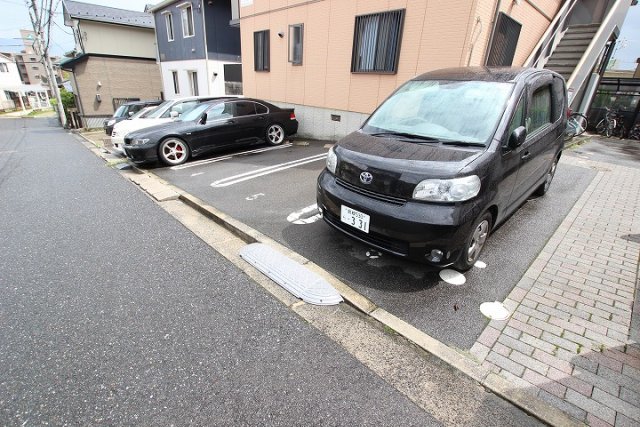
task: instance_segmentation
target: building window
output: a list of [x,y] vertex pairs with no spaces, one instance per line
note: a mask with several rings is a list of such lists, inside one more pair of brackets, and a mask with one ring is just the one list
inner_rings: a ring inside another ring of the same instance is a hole
[[269,71],[269,30],[264,30],[262,31],[254,32],[254,67],[255,71]]
[[513,61],[522,25],[504,13],[500,12],[495,28],[493,37],[491,43],[491,47],[486,64],[488,66],[511,66]]
[[194,36],[194,29],[193,10],[191,4],[187,4],[183,6],[177,6],[181,8],[182,30],[184,39],[185,38]]
[[303,58],[303,24],[289,25],[289,54],[288,59],[292,64],[297,65],[301,65]]
[[224,71],[225,93],[227,95],[242,95],[243,91],[242,86],[242,64],[224,64]]
[[378,73],[395,73],[397,69],[405,9],[359,16],[356,16],[351,68],[351,72]]
[[172,71],[173,84],[174,88],[174,92],[175,94],[179,94],[180,92],[179,87],[178,72],[176,71]]
[[189,76],[189,81],[191,90],[191,94],[194,96],[198,96],[199,94],[198,84],[197,71],[190,71],[188,72]]
[[165,14],[165,18],[167,33],[168,41],[173,41],[174,39],[174,32],[172,15],[171,13],[167,13]]
[[8,67],[6,63],[0,63],[0,72],[8,72]]

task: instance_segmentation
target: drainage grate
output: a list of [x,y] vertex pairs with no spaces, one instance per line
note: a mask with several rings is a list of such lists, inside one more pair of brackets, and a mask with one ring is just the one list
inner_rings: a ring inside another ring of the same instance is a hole
[[310,304],[319,305],[334,305],[344,301],[339,293],[328,282],[306,268],[268,246],[260,243],[254,243],[244,247],[240,251],[240,256],[264,274],[297,297]]

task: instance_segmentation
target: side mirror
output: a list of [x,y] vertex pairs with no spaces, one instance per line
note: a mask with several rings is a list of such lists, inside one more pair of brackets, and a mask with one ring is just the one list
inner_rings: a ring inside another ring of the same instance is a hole
[[208,114],[204,113],[201,118],[199,122],[201,124],[206,124],[207,120],[207,115]]
[[135,112],[131,111],[129,112],[128,113],[129,117],[133,116],[135,114],[133,113]]
[[523,144],[526,138],[526,134],[527,134],[525,126],[520,126],[513,131],[509,137],[508,144],[508,148],[513,149],[517,148]]
[[170,117],[173,119],[177,118],[179,117],[179,113],[176,111],[171,111],[170,113]]

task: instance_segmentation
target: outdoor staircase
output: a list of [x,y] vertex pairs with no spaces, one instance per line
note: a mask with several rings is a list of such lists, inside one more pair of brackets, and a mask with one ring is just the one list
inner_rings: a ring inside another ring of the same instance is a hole
[[560,73],[567,82],[584,54],[599,28],[601,24],[590,24],[586,25],[575,25],[569,27],[544,67]]

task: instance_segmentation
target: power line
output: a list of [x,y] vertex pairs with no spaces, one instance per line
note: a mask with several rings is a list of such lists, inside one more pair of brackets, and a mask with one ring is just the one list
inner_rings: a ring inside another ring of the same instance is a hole
[[74,36],[72,32],[68,32],[61,26],[57,23],[58,22],[53,21],[54,25],[60,29],[63,32],[68,35]]

